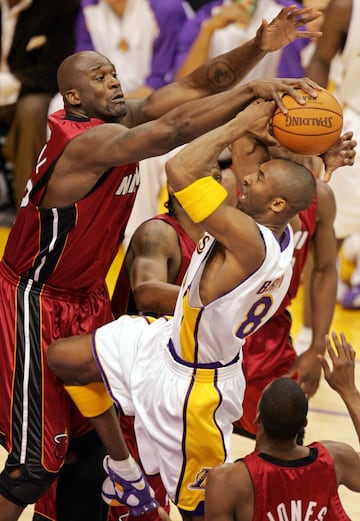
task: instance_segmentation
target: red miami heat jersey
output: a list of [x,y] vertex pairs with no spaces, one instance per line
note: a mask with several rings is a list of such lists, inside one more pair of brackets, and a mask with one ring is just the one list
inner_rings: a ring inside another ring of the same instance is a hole
[[137,162],[112,168],[102,175],[95,187],[82,199],[76,203],[63,208],[43,208],[39,206],[52,170],[59,156],[72,138],[94,126],[104,124],[102,120],[66,116],[63,109],[51,115],[49,121],[51,136],[41,153],[34,171],[29,179],[17,218],[11,230],[4,253],[4,260],[14,273],[22,275],[39,283],[43,283],[66,290],[89,291],[102,285],[111,264],[116,254],[132,209],[140,181]]
[[321,444],[316,442],[309,445],[310,453],[308,457],[296,460],[280,460],[258,452],[253,453],[245,457],[243,461],[247,467],[253,484],[255,509],[253,521],[274,521],[295,520],[304,521],[308,520],[317,521],[351,521],[342,507],[338,493],[334,464],[328,450]]
[[[132,294],[129,279],[124,262],[121,268],[115,287],[112,298],[112,311],[116,319],[123,314],[138,314]],[[183,229],[176,218],[168,214],[160,214],[149,220],[155,219],[164,221],[174,228],[177,234],[181,252],[181,264],[180,269],[174,284],[180,285],[189,264],[191,257],[196,245],[189,235]]]
[[[77,203],[61,208],[41,208],[41,202],[56,161],[72,138],[103,122],[96,119],[67,117],[62,110],[48,117],[52,135],[41,153],[34,171],[28,181],[16,220],[10,232],[0,270],[0,299],[2,310],[0,334],[1,355],[0,374],[1,399],[0,416],[0,429],[12,466],[22,466],[28,474],[51,483],[64,462],[70,437],[80,436],[92,428],[88,420],[81,417],[60,381],[56,379],[46,363],[46,353],[49,345],[58,338],[88,333],[112,319],[110,304],[105,278],[123,235],[140,182],[137,163],[111,168],[103,174],[91,191]],[[54,485],[36,502],[35,511],[48,519],[55,519]]]
[[288,298],[287,305],[289,305],[296,295],[300,284],[300,279],[308,254],[316,228],[317,199],[317,194],[316,194],[310,206],[305,210],[301,211],[298,215],[300,219],[300,230],[294,233],[294,253],[292,267],[293,265],[293,272],[288,293]]

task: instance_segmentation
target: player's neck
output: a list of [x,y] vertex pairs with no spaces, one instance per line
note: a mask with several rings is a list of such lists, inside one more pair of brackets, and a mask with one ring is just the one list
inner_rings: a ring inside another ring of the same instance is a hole
[[268,455],[274,458],[284,460],[293,460],[303,458],[309,455],[309,449],[306,447],[297,444],[296,438],[289,440],[276,440],[268,437],[265,435],[258,440],[257,440],[255,449],[260,452]]

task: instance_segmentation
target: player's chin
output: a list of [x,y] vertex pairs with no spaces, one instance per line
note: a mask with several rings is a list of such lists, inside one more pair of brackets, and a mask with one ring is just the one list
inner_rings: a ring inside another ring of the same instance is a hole
[[113,103],[107,107],[109,116],[113,116],[112,117],[117,119],[123,117],[127,114],[127,108],[125,102],[120,102],[118,103]]
[[246,213],[247,213],[246,208],[246,206],[244,202],[244,199],[238,199],[237,201],[236,208]]

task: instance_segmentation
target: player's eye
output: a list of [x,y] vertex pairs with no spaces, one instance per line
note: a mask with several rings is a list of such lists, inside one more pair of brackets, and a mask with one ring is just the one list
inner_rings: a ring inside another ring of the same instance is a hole
[[260,170],[259,170],[257,178],[258,181],[262,182],[264,179],[264,175],[262,171]]

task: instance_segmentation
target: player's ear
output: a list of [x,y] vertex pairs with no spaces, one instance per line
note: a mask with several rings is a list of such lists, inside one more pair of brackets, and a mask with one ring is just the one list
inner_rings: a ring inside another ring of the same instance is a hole
[[65,97],[69,104],[74,105],[72,106],[79,105],[80,105],[81,101],[80,100],[79,94],[77,90],[78,89],[70,89],[66,92]]
[[273,212],[278,213],[284,211],[287,206],[286,200],[280,197],[273,198],[270,204],[270,208]]

